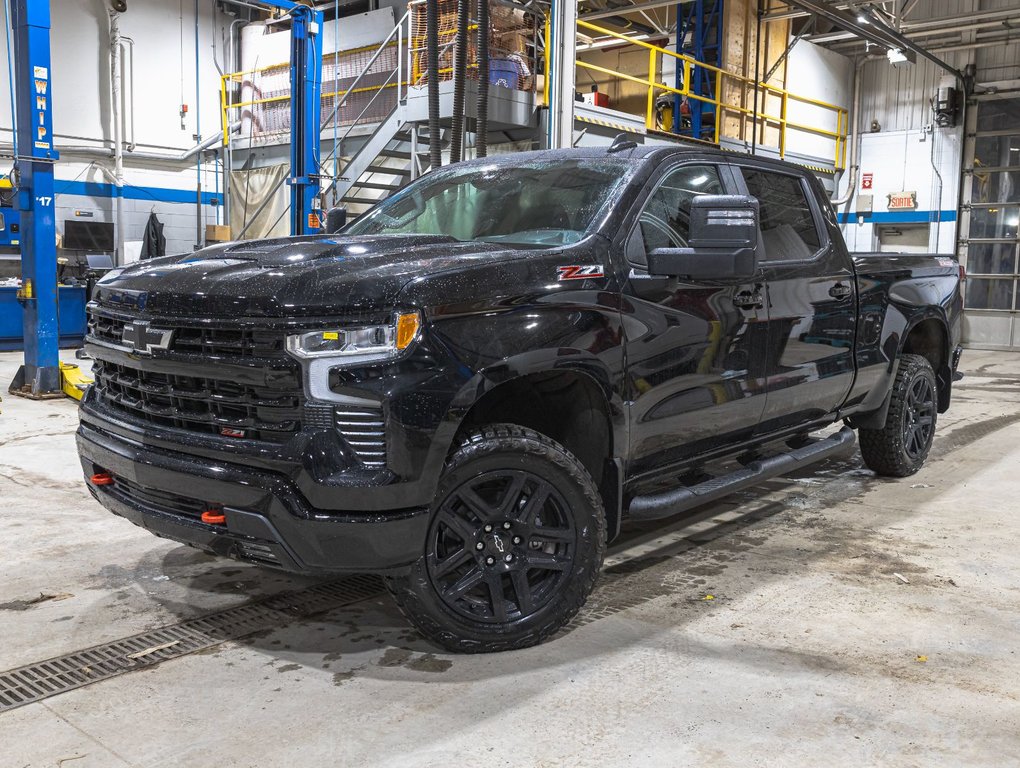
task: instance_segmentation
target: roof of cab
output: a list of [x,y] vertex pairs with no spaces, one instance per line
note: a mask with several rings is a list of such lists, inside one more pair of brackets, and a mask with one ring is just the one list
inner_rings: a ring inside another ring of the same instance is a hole
[[550,159],[564,160],[571,158],[617,158],[639,162],[662,162],[668,158],[690,153],[702,157],[718,157],[720,162],[758,165],[797,174],[810,175],[806,168],[778,159],[744,154],[701,144],[690,143],[670,145],[640,145],[616,149],[611,145],[506,153],[461,162],[458,166],[480,166],[509,163],[517,164],[531,160]]

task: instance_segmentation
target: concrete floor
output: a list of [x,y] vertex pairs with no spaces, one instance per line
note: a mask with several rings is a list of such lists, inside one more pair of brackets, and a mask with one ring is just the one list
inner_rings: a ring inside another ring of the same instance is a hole
[[[443,654],[410,631],[388,599],[381,597],[0,714],[0,766],[374,766],[822,766],[1003,766],[1020,764],[1020,354],[968,352],[952,410],[941,419],[932,456],[923,472],[902,482],[876,479],[853,454],[771,483],[671,524],[628,529],[624,541],[615,544],[596,593],[574,627],[543,647],[495,656],[460,657]],[[74,450],[75,405],[70,401],[29,402],[5,396],[0,432],[0,671],[314,582],[210,557],[151,536],[102,510],[85,491]],[[19,358],[0,354],[0,380],[6,388]]]

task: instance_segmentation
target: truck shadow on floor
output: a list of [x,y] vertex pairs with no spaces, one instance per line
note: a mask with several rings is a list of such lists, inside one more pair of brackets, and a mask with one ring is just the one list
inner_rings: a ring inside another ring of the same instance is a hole
[[[855,454],[832,459],[668,521],[628,525],[608,551],[607,564],[588,603],[571,624],[543,646],[510,654],[469,656],[447,654],[421,637],[404,619],[381,585],[377,597],[291,623],[237,641],[246,649],[266,657],[267,678],[302,671],[331,675],[336,685],[363,675],[428,683],[439,672],[447,683],[508,674],[513,667],[543,668],[618,650],[622,643],[643,643],[662,629],[644,622],[614,623],[612,633],[584,631],[586,627],[658,599],[671,599],[677,627],[700,617],[709,598],[717,607],[762,589],[764,580],[781,578],[794,570],[809,568],[812,560],[849,557],[848,547],[886,559],[879,537],[837,507],[891,481],[874,477]],[[208,557],[208,571],[195,572],[202,554],[186,555],[189,591],[230,591],[236,583],[251,584],[255,593],[304,588],[310,580]],[[166,553],[167,567],[187,549],[179,548]],[[777,553],[776,547],[790,547],[789,536],[797,537],[796,551]],[[886,523],[911,513],[890,509]],[[223,646],[211,653],[227,657],[237,649]],[[909,571],[912,564],[902,562],[896,567]]]

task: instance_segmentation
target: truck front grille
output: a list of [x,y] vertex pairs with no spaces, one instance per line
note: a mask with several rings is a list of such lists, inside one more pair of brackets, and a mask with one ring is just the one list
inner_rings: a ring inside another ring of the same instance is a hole
[[251,386],[227,380],[149,371],[97,359],[94,364],[95,387],[98,395],[105,403],[138,419],[160,426],[218,435],[283,443],[301,428],[301,397],[298,390],[286,391]]
[[[279,331],[251,328],[217,328],[194,324],[156,322],[158,326],[173,329],[169,350],[173,352],[223,358],[272,358],[283,357],[285,353],[284,342],[285,334]],[[123,336],[125,324],[132,322],[129,317],[89,309],[88,334],[99,341],[118,346],[125,346]]]
[[[189,318],[152,318],[151,328],[170,332],[168,346],[149,355],[116,356],[117,363],[105,359],[101,349],[97,350],[94,365],[95,391],[98,399],[110,408],[148,424],[206,434],[279,443],[286,442],[303,428],[334,430],[365,468],[380,469],[387,467],[387,446],[382,406],[349,407],[326,403],[306,403],[301,383],[300,364],[285,351],[287,328],[247,327],[248,321],[207,323]],[[134,320],[130,313],[89,305],[89,340],[134,351],[123,338],[126,325]],[[220,365],[246,370],[245,381],[257,381],[258,386],[231,380],[227,367],[219,374]]]

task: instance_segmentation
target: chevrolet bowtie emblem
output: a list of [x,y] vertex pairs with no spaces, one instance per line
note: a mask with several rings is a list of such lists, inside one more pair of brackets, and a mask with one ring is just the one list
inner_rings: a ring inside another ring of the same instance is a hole
[[173,333],[173,329],[164,329],[152,328],[147,321],[133,321],[124,325],[122,333],[122,342],[139,354],[151,354],[153,349],[168,349]]

